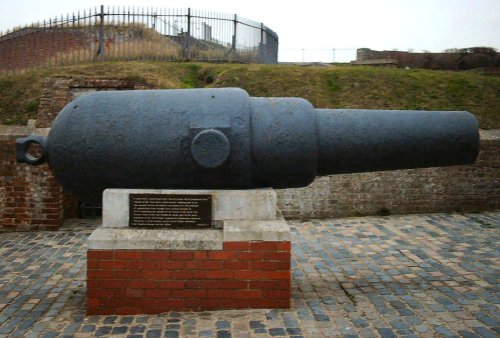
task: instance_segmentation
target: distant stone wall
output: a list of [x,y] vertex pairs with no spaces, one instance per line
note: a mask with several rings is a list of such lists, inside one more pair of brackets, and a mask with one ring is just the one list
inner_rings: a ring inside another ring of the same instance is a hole
[[354,64],[366,64],[367,61],[374,60],[384,61],[391,60],[395,61],[399,67],[421,68],[432,69],[461,70],[490,67],[500,67],[500,53],[481,51],[457,53],[419,53],[399,51],[378,51],[365,48],[357,49],[357,58]]
[[294,219],[329,218],[364,215],[389,214],[402,214],[432,212],[479,211],[500,209],[500,130],[486,132],[482,132],[480,157],[474,165],[367,173],[336,175],[317,178],[310,186],[303,188],[278,190],[278,204],[285,218]]

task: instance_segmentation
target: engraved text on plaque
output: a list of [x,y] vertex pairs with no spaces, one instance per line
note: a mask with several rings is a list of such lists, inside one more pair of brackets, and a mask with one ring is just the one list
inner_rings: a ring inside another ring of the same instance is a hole
[[212,223],[212,202],[211,195],[194,195],[186,194],[182,195],[176,194],[129,194],[129,226],[143,228],[204,228],[211,227]]

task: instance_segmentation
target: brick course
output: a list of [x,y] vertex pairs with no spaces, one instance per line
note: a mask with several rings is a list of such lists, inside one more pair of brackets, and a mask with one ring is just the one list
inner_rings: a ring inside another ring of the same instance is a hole
[[290,276],[291,242],[225,242],[222,250],[208,251],[125,250],[88,250],[87,255],[87,315],[106,314],[120,314],[125,315],[145,313],[150,314],[179,310],[205,310],[247,308],[290,308]]

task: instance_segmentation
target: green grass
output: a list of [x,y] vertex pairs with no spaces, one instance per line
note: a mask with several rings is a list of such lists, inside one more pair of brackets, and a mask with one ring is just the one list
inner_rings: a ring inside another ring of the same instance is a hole
[[339,66],[327,67],[310,67],[275,65],[212,64],[164,62],[107,62],[103,63],[49,68],[29,71],[21,74],[0,76],[0,124],[25,124],[30,117],[35,119],[44,79],[52,76],[75,77],[84,77],[89,76],[100,77],[123,78],[146,82],[155,88],[241,87],[254,96],[264,96],[303,97],[319,108],[411,109],[422,110],[468,110],[477,117],[483,130],[500,128],[500,77],[473,72],[461,72],[365,67]]

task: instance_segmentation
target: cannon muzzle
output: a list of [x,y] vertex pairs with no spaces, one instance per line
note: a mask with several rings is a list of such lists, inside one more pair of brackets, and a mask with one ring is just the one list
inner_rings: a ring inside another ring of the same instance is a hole
[[479,146],[479,133],[477,121],[473,115],[467,112],[455,111],[417,111],[316,109],[319,140],[319,154],[318,175],[364,172],[429,167],[447,166],[473,163],[477,158]]
[[[244,189],[268,187],[279,188],[301,187],[310,184],[317,175],[453,165],[474,163],[479,147],[478,123],[472,114],[465,112],[448,112],[315,109],[308,101],[298,98],[269,98],[249,97],[245,91],[237,88],[216,89],[157,90],[135,91],[97,92],[82,96],[68,104],[58,115],[47,138],[32,136],[16,140],[17,161],[35,165],[48,162],[54,175],[64,189],[75,194],[83,201],[100,202],[103,190],[107,188],[202,189]],[[37,158],[30,155],[27,150],[34,142],[42,148]]]

